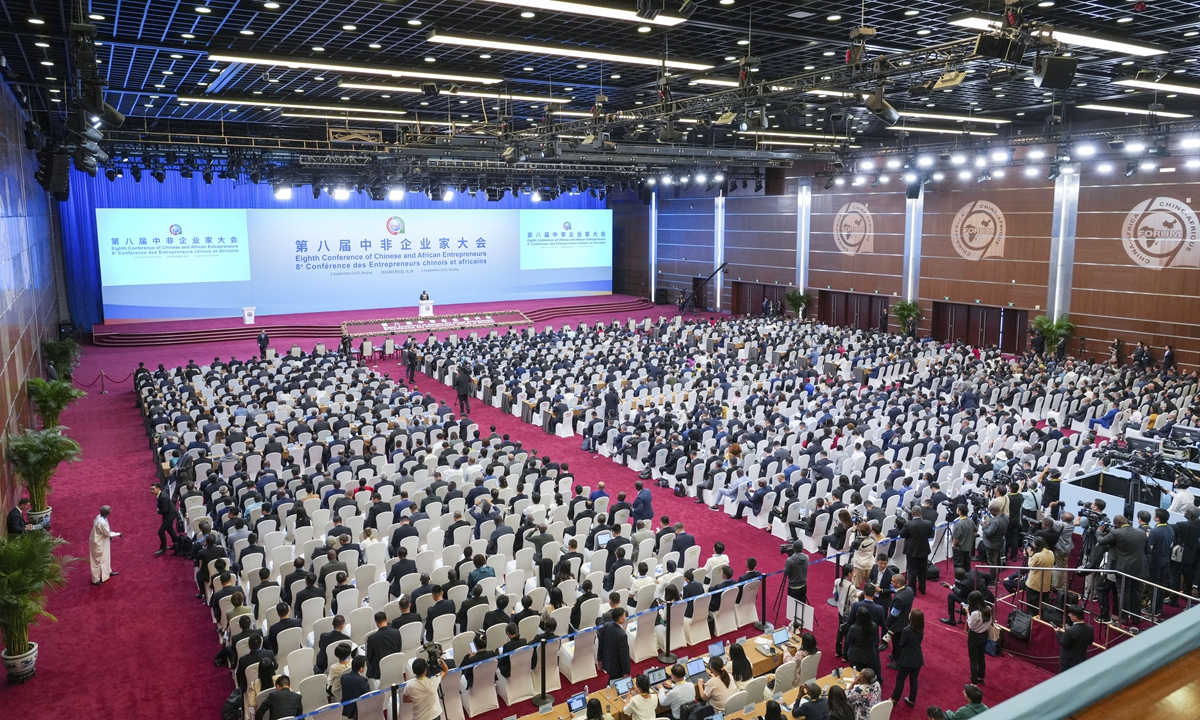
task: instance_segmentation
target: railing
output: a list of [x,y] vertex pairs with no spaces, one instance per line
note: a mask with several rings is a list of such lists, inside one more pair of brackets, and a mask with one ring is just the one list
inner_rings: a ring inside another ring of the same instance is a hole
[[[384,707],[390,708],[389,720],[396,720],[406,705],[403,696],[408,681],[379,688],[348,702],[327,704],[298,716],[296,720],[311,718],[318,720],[340,718],[345,707],[357,704],[359,720],[381,719]],[[755,625],[756,629],[768,630],[771,626],[767,621],[767,588],[769,579],[783,574],[783,569],[684,600],[662,604],[626,617],[629,623],[644,617],[655,622],[660,611],[665,611],[666,651],[658,654],[659,661],[674,663],[677,659],[671,652],[671,613],[685,611],[688,605],[701,598],[719,595],[732,588],[743,588],[758,583],[759,623]],[[465,712],[450,712],[445,703],[457,701],[461,674],[466,669],[480,667],[474,663],[466,668],[453,667],[441,681],[443,718],[452,719],[463,717]],[[556,641],[561,644],[598,631],[601,626],[592,626],[549,640],[543,640],[538,646],[539,664],[542,680],[535,688],[545,688],[546,644]],[[529,645],[489,658],[486,662],[513,656],[528,651]],[[454,699],[448,698],[445,693],[446,683],[455,691]],[[547,699],[535,696],[532,700],[536,708],[546,704],[535,701]],[[777,620],[780,609],[778,601],[771,616]],[[781,595],[787,590],[784,585],[777,591]]]

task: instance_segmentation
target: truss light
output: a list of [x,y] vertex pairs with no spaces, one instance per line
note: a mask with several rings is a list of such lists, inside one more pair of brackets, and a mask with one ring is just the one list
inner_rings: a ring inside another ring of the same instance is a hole
[[1200,159],[1193,158],[1186,161],[1185,164],[1186,167],[1191,169],[1200,168]]
[[822,140],[834,142],[844,139],[837,136],[832,135],[808,133],[799,133],[772,131],[757,131],[750,130],[746,131],[736,131],[740,135],[754,135],[768,137]]
[[226,62],[259,65],[281,66],[293,69],[310,69],[327,71],[428,79],[437,79],[453,81],[478,83],[488,85],[502,82],[503,78],[499,76],[457,73],[446,71],[434,71],[426,69],[405,68],[382,65],[361,65],[288,57],[284,58],[262,55],[240,54],[210,54],[209,59],[215,62]]
[[610,7],[566,0],[485,0],[493,3],[545,11],[569,13],[609,19],[652,24],[669,27],[685,22],[685,18],[660,12],[652,18],[639,16],[635,10]]
[[1035,167],[1026,167],[1024,173],[1026,176],[1031,177],[1038,175],[1038,169]]
[[875,169],[875,162],[869,159],[866,159],[859,163],[859,168],[864,171],[870,171]]
[[934,159],[930,156],[926,155],[922,155],[917,159],[917,163],[918,167],[925,168],[931,167],[934,163]]
[[978,136],[987,137],[998,135],[994,132],[980,131],[965,131],[961,129],[906,126],[895,125],[891,126],[886,126],[886,130],[905,131],[916,133],[923,133]]
[[274,107],[347,113],[357,113],[402,116],[408,111],[379,108],[297,103],[283,103],[275,101],[230,97],[206,96],[181,96],[176,99],[182,103],[193,103],[227,105],[241,105],[274,108]]
[[[1160,45],[1128,42],[1107,36],[1068,28],[1054,27],[1051,37],[1044,39],[1099,50],[1103,50],[1125,55],[1132,55],[1145,57],[1167,53],[1168,49]],[[1003,20],[1001,16],[975,12],[969,12],[952,16],[948,19],[949,24],[982,32],[998,30],[1003,26]]]
[[899,115],[903,117],[922,119],[942,120],[958,122],[974,122],[990,124],[1008,124],[1013,121],[1001,118],[974,116],[963,116],[957,115],[900,110]]
[[274,196],[276,200],[284,201],[291,200],[292,196],[292,187],[281,185],[274,190]]
[[350,190],[344,187],[336,187],[333,192],[332,195],[335,200],[341,201],[348,200],[350,196]]
[[1153,115],[1166,118],[1179,119],[1191,118],[1193,116],[1189,114],[1161,111],[1153,111],[1143,108],[1134,108],[1103,104],[1090,103],[1086,104],[1076,105],[1077,109],[1093,110],[1144,116]]
[[1028,158],[1034,160],[1039,160],[1045,157],[1045,152],[1040,149],[1034,149],[1029,151],[1027,155]]
[[[557,104],[569,103],[571,98],[547,96],[515,94],[479,91],[450,88],[445,94],[466,97]],[[384,84],[340,82],[338,87],[342,88],[404,93],[422,94],[423,90],[418,86],[408,86]],[[584,114],[590,117],[590,112]]]
[[901,161],[895,158],[887,160],[886,164],[887,168],[892,169],[898,169],[901,165]]
[[739,82],[735,80],[715,77],[699,77],[692,80],[696,85],[705,85],[721,87],[729,87],[734,88],[739,87]]
[[646,56],[628,55],[591,50],[578,46],[520,42],[475,35],[442,33],[435,28],[428,35],[426,39],[431,42],[497,50],[503,50],[572,58],[583,58],[610,62],[685,70],[704,71],[712,69],[714,65]]
[[1126,166],[1125,177],[1130,177],[1137,173],[1139,168],[1137,161],[1129,161]]
[[1128,153],[1133,154],[1137,154],[1142,152],[1146,149],[1144,143],[1139,141],[1126,144],[1125,149]]
[[412,125],[431,126],[471,125],[466,121],[457,123],[441,120],[423,120],[419,121],[392,117],[372,117],[344,114],[283,112],[281,112],[281,117],[345,121],[369,122]]

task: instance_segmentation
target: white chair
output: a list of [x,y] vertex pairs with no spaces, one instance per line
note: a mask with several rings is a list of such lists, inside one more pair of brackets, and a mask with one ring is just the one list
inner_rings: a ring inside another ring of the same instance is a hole
[[[648,613],[636,619],[636,628],[630,633],[631,637],[629,642],[631,659],[634,664],[638,663],[657,655],[657,644],[655,638],[655,618],[653,613]],[[651,586],[644,589],[653,589]]]
[[795,677],[796,665],[796,661],[788,661],[777,668],[775,672],[775,682],[771,689],[773,694],[783,694],[791,690],[794,686],[793,681]]
[[736,623],[739,628],[759,622],[757,602],[762,583],[755,581],[742,586],[741,597],[735,608]]
[[656,643],[659,648],[670,652],[687,645],[685,626],[685,617],[686,605],[682,603],[672,603],[669,614],[670,636],[670,647],[667,649],[667,624],[656,626]]
[[693,601],[693,617],[685,619],[684,625],[686,644],[693,645],[708,641],[712,637],[708,625],[708,610],[712,595],[704,595]]
[[496,679],[497,693],[507,706],[532,698],[534,694],[532,665],[533,655],[539,649],[535,647],[527,647],[517,650],[509,659],[510,673],[508,678],[498,673]]
[[455,617],[453,614],[446,614],[434,618],[432,626],[433,632],[432,640],[441,643],[447,643],[453,640]]
[[472,717],[499,708],[499,703],[497,697],[497,682],[496,682],[498,659],[493,658],[482,663],[476,664],[471,667],[473,677],[471,687],[460,695],[463,707],[467,715]]
[[310,647],[303,647],[292,651],[287,656],[287,670],[290,677],[294,679],[294,682],[298,682],[313,675],[314,659],[314,649]]
[[727,699],[725,707],[727,712],[738,712],[747,705],[750,704],[748,698],[748,693],[744,690],[736,692]]
[[304,635],[302,628],[289,628],[279,633],[276,639],[277,643],[277,650],[276,657],[287,657],[294,650],[299,649],[302,645]]
[[538,659],[539,667],[532,671],[534,688],[537,693],[550,693],[562,688],[561,677],[559,669],[560,649],[563,643],[562,638],[556,638],[545,643],[545,673],[546,687],[542,688],[542,673],[540,665],[542,661],[542,652],[538,650]]
[[738,626],[736,615],[736,596],[739,589],[731,587],[722,591],[720,595],[720,607],[714,614],[714,632],[716,636],[720,636],[737,631]]
[[323,675],[312,675],[299,682],[298,689],[302,697],[302,705],[306,708],[319,708],[327,703],[326,686],[326,682],[327,678]]
[[597,633],[596,629],[589,629],[576,634],[574,642],[565,642],[560,645],[559,655],[560,671],[566,677],[569,684],[575,684],[598,676],[595,665]]
[[404,682],[407,673],[408,663],[407,655],[402,652],[397,653],[393,653],[382,658],[379,663],[380,669],[380,687],[388,687],[393,683],[398,684]]
[[814,654],[805,658],[801,661],[799,682],[797,686],[802,686],[808,682],[816,679],[819,671],[819,665],[822,653],[819,651]]
[[893,702],[889,699],[875,705],[870,709],[869,720],[890,720],[893,707]]
[[745,700],[745,704],[756,704],[763,701],[768,678],[765,674],[761,676],[752,678],[746,685],[744,691],[747,695],[747,699]]

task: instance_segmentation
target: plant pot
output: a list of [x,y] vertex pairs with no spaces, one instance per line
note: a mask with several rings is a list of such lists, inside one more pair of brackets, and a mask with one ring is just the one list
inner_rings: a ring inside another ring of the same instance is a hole
[[8,655],[7,651],[0,651],[0,656],[7,674],[9,684],[22,684],[35,676],[36,672],[36,663],[39,644],[30,642],[31,649],[26,653],[15,656]]
[[53,508],[49,507],[44,511],[35,511],[31,510],[26,513],[31,524],[46,530],[50,529],[50,519]]

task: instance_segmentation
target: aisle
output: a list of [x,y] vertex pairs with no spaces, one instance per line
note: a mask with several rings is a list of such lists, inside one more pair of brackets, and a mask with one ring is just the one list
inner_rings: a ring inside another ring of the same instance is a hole
[[[950,628],[936,621],[945,614],[947,590],[931,581],[927,595],[917,597],[916,605],[926,613],[926,631],[923,647],[926,662],[915,710],[902,704],[893,711],[893,718],[925,718],[925,708],[934,704],[950,710],[963,705],[962,684],[970,680],[964,627]],[[782,569],[784,559],[779,551],[780,539],[694,502],[691,498],[677,498],[671,491],[651,485],[655,520],[666,514],[672,522],[681,521],[702,547],[701,563],[711,554],[713,542],[724,541],[736,577],[745,571],[745,559],[755,557],[760,571],[768,573]],[[523,443],[523,449],[537,449],[540,456],[549,455],[555,462],[567,462],[578,483],[595,488],[601,480],[612,497],[622,490],[633,495],[636,473],[603,456],[581,450],[579,437],[565,438],[550,435],[512,415],[474,399],[470,415],[486,436],[488,427],[494,425],[497,431]],[[814,562],[810,567],[809,598],[815,603],[817,644],[823,652],[820,674],[827,674],[836,666],[832,653],[836,632],[836,612],[825,601],[833,593],[834,569],[830,562]],[[985,704],[994,705],[1053,676],[1048,672],[1008,656],[987,659],[987,681],[984,686]],[[418,372],[416,386],[455,407],[456,399],[449,386]],[[773,616],[778,584],[773,578],[767,588],[768,618],[779,624]],[[896,672],[884,668],[883,689],[885,698],[892,692]],[[499,720],[514,713],[503,708],[485,716],[482,720]],[[390,361],[374,366],[395,376],[402,370]],[[742,628],[736,636],[754,634],[753,628]]]

